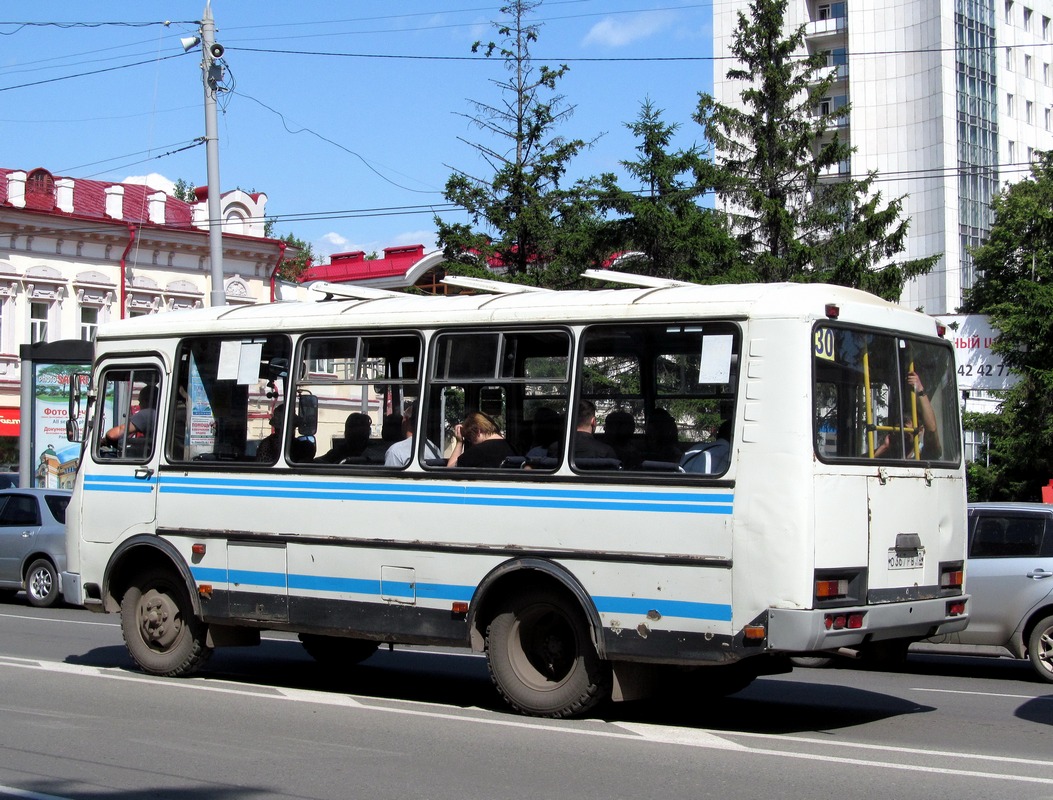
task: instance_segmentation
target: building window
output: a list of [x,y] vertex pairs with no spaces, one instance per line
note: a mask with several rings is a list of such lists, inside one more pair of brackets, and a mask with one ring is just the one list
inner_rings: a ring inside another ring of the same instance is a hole
[[43,302],[30,302],[30,343],[46,342],[48,333],[48,317],[50,304]]
[[80,310],[80,338],[84,341],[94,341],[99,319],[99,309],[96,307],[82,306]]
[[1015,112],[1015,98],[1013,94],[1007,94],[1006,112],[1008,116],[1012,117]]
[[1013,60],[1013,51],[1011,47],[1005,47],[1005,66],[1007,70],[1012,71],[1014,67]]
[[1029,55],[1025,55],[1024,60],[1024,66],[1025,76],[1028,78],[1032,78],[1032,57]]
[[1025,101],[1025,120],[1027,124],[1034,124],[1033,115],[1033,101]]
[[1010,25],[1012,22],[1013,4],[1012,0],[1006,0],[1004,8],[1005,8],[1005,22]]
[[829,3],[821,4],[818,6],[817,15],[818,20],[826,20],[831,18],[831,7]]
[[1024,7],[1023,12],[1023,26],[1025,31],[1031,31],[1032,9]]
[[1049,63],[1043,63],[1043,83],[1048,86],[1050,85],[1050,67]]
[[1044,117],[1045,129],[1049,132],[1051,129],[1051,122],[1053,122],[1050,117],[1053,117],[1053,109],[1047,107],[1044,112]]
[[1015,162],[1015,142],[1010,140],[1008,143],[1008,162],[1011,164]]
[[1029,146],[1027,149],[1027,159],[1029,164],[1033,162],[1034,158],[1034,148]]
[[1042,39],[1045,41],[1049,41],[1050,27],[1050,18],[1043,15],[1042,22]]

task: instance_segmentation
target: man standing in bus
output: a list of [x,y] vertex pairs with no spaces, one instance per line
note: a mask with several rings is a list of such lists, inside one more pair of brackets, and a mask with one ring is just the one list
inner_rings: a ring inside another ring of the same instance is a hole
[[[894,458],[899,457],[914,458],[914,441],[919,441],[919,457],[926,459],[939,458],[942,451],[935,413],[921,379],[915,371],[909,371],[905,380],[914,393],[918,415],[917,427],[912,430],[908,427],[903,430],[903,439],[904,452],[902,456],[894,450],[894,440],[891,434],[886,436],[882,442],[874,451],[874,457]],[[908,405],[903,412],[904,425],[913,424],[913,412]]]

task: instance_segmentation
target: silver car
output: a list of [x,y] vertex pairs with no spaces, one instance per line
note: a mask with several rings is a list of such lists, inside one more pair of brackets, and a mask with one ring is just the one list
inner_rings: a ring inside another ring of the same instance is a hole
[[1011,655],[1017,658],[1029,658],[1037,674],[1046,681],[1053,682],[1053,505],[1038,503],[974,503],[969,505],[969,554],[966,570],[966,588],[971,597],[969,626],[963,631],[930,639],[914,648],[928,650],[927,644],[937,645],[941,652],[953,651],[983,655]]
[[24,589],[30,604],[39,607],[49,607],[61,599],[60,574],[66,567],[65,514],[71,493],[65,490],[51,489],[0,489],[0,596],[12,596],[18,591]]

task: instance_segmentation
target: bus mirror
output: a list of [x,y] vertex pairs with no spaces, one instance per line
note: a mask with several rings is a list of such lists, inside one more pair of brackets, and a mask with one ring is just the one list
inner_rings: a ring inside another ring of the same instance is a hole
[[315,395],[302,394],[298,396],[300,422],[298,426],[299,434],[305,436],[312,436],[317,432],[318,414],[318,399]]
[[81,442],[78,420],[81,416],[81,403],[82,389],[88,385],[88,375],[85,373],[71,372],[69,376],[69,384],[68,413],[66,425],[66,432],[67,440],[71,442]]
[[81,442],[80,438],[79,427],[75,418],[71,418],[66,420],[66,437],[69,442]]

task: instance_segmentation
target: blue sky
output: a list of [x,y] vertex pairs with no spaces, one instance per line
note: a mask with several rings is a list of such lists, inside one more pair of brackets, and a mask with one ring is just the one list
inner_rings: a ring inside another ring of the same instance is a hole
[[[346,2],[212,0],[211,8],[227,68],[219,114],[221,188],[265,192],[278,235],[292,233],[312,244],[318,255],[418,243],[434,246],[433,205],[443,205],[442,188],[454,167],[484,177],[487,168],[466,141],[489,141],[466,117],[474,113],[473,101],[499,103],[501,95],[491,82],[504,76],[501,60],[471,56],[471,43],[495,39],[500,0],[358,0]],[[196,34],[206,0],[109,2],[4,0],[0,14],[0,167],[29,170],[41,166],[58,175],[118,181],[150,175],[206,185],[206,153],[194,140],[205,133],[199,48],[184,55],[179,38]],[[668,122],[681,123],[675,146],[702,143],[701,129],[691,120],[699,91],[712,91],[712,0],[545,0],[530,19],[542,26],[532,52],[537,63],[567,63],[571,70],[557,88],[575,112],[559,133],[595,143],[571,164],[570,180],[620,169],[619,161],[635,158],[635,141],[624,125],[637,117],[643,98],[650,98]],[[465,221],[464,213],[444,213],[450,221]]]

